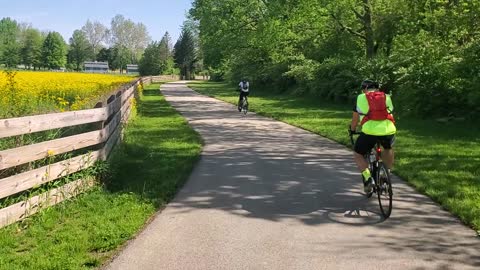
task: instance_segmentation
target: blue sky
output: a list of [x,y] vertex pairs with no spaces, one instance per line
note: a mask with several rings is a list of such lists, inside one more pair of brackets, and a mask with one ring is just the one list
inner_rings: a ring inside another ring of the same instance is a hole
[[167,30],[172,37],[172,41],[175,42],[179,35],[181,26],[185,18],[185,14],[191,6],[191,0],[88,0],[76,0],[72,1],[66,0],[0,0],[0,18],[6,17],[10,17],[20,22],[24,22],[31,23],[33,27],[41,30],[54,31],[61,33],[67,43],[74,30],[79,29],[84,25],[87,19],[99,21],[110,28],[110,21],[115,15],[120,14],[135,22],[141,22],[146,25],[149,33],[153,40],[160,40]]

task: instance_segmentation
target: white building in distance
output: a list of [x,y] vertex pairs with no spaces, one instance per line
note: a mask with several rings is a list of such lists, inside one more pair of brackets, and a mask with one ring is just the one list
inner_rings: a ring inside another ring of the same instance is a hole
[[108,62],[84,62],[84,72],[91,73],[108,73],[109,71],[109,67]]
[[130,74],[137,74],[139,73],[138,69],[138,65],[131,64],[127,64],[127,73]]

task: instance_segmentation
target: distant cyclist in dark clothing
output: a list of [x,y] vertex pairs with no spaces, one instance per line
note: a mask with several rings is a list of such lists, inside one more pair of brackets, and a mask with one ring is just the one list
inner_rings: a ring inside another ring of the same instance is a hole
[[241,108],[243,97],[247,97],[249,94],[249,83],[245,78],[241,80],[238,86],[239,86],[240,93],[239,97],[238,106],[238,110],[240,113],[241,109]]

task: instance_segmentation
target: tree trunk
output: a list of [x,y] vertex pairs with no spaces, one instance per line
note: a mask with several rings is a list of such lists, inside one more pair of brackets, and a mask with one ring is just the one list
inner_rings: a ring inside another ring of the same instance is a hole
[[366,54],[368,59],[371,59],[375,57],[375,48],[374,35],[372,25],[372,18],[371,7],[369,1],[370,0],[363,0],[365,13],[364,14],[364,20],[363,18],[365,29],[365,34]]

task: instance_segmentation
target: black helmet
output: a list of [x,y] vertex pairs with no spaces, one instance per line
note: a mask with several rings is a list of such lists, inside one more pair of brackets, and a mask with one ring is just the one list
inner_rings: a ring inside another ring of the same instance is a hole
[[362,82],[361,87],[363,89],[378,89],[379,87],[379,83],[372,80],[367,79]]

